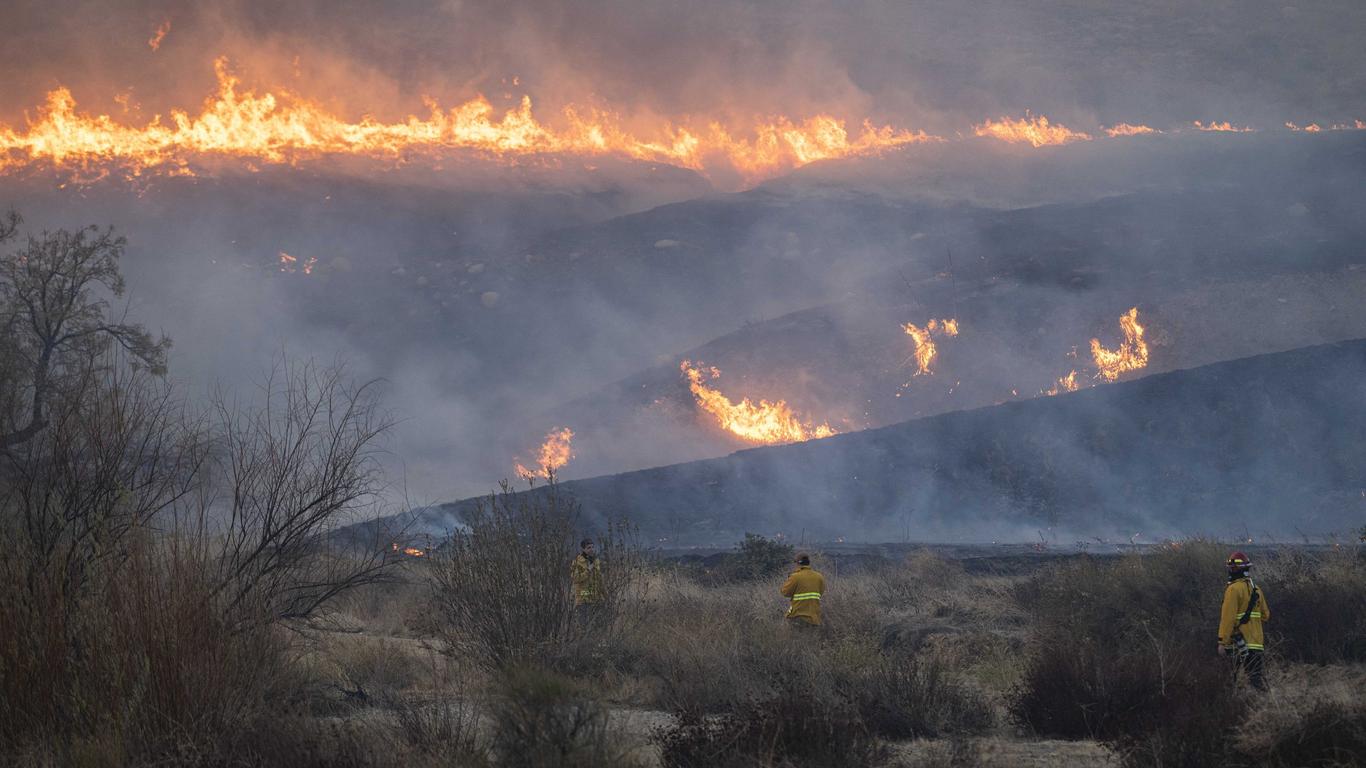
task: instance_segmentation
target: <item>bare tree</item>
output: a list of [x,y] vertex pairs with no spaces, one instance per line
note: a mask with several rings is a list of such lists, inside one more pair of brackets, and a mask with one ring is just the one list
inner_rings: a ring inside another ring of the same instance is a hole
[[[29,441],[49,424],[49,408],[56,397],[80,397],[72,388],[89,383],[88,371],[113,347],[122,348],[131,362],[158,374],[164,373],[170,339],[153,336],[140,325],[110,317],[109,297],[121,297],[126,286],[117,266],[127,241],[108,230],[91,226],[72,232],[60,230],[28,238],[26,247],[0,258],[0,407],[0,450]],[[0,242],[13,237],[21,220],[12,212],[0,224]]]
[[126,557],[130,534],[153,523],[155,518],[190,496],[202,466],[204,441],[201,427],[164,381],[113,359],[85,369],[83,381],[74,384],[83,397],[57,399],[47,417],[47,427],[23,443],[0,453],[0,519],[7,535],[6,558],[23,559],[27,573],[56,570],[64,591],[78,593],[89,570],[104,562]]
[[377,382],[350,384],[341,367],[295,366],[282,360],[262,387],[260,402],[242,408],[221,393],[214,401],[214,440],[206,487],[193,524],[214,546],[220,574],[218,589],[228,611],[249,600],[269,604],[273,619],[303,618],[342,592],[383,578],[390,564],[387,547],[372,546],[362,552],[343,544],[331,534],[342,524],[375,514],[382,502],[379,439],[392,423],[378,410]]

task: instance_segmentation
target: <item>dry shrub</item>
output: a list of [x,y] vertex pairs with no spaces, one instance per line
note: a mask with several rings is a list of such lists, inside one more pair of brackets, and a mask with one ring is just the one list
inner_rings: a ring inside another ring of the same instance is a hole
[[990,711],[984,700],[954,679],[947,668],[929,655],[889,654],[881,650],[878,594],[872,580],[830,580],[827,585],[832,598],[824,627],[810,630],[786,626],[781,616],[785,601],[777,596],[777,584],[735,584],[707,590],[675,572],[652,619],[634,635],[640,674],[656,677],[661,681],[661,705],[679,714],[679,723],[656,734],[668,765],[872,765],[886,756],[878,739],[958,732],[978,732],[990,725]]
[[1366,668],[1359,666],[1327,666],[1295,665],[1283,679],[1273,696],[1256,699],[1246,719],[1238,727],[1233,747],[1244,762],[1253,765],[1283,768],[1294,766],[1343,766],[1359,764],[1362,756],[1366,756],[1366,704],[1362,701],[1361,692],[1366,689]]
[[429,701],[416,701],[408,699],[393,699],[388,702],[398,724],[399,735],[409,748],[433,763],[463,768],[489,765],[491,760],[490,748],[480,730],[478,713],[472,701],[443,694]]
[[494,669],[533,663],[548,666],[580,662],[592,656],[584,647],[610,643],[622,604],[638,581],[639,555],[629,529],[615,525],[596,538],[603,575],[604,598],[599,607],[599,618],[584,638],[576,625],[569,570],[577,551],[578,504],[561,493],[553,479],[547,486],[517,494],[505,483],[501,492],[481,501],[467,517],[467,530],[455,534],[445,552],[433,558],[431,611],[437,633],[451,654],[469,653]]
[[902,657],[881,656],[872,664],[856,671],[847,687],[848,694],[856,704],[863,722],[870,731],[884,738],[899,739],[978,733],[986,731],[993,723],[991,707],[981,694],[959,683],[945,664],[933,655],[926,655]]
[[619,744],[609,728],[608,711],[590,689],[579,683],[557,674],[532,667],[518,667],[504,670],[498,684],[498,690],[490,705],[490,714],[493,719],[492,750],[497,757],[498,765],[519,768],[613,768],[634,765],[630,747]]
[[107,752],[116,763],[179,758],[233,748],[223,742],[251,727],[271,706],[281,706],[291,681],[281,636],[270,625],[223,612],[206,564],[181,551],[144,541],[135,545],[117,568],[111,560],[88,572],[81,592],[64,592],[60,577],[50,571],[32,571],[7,558],[0,614],[0,750],[9,755],[37,749],[53,750],[59,762],[80,762],[83,751]]
[[1281,768],[1304,766],[1355,766],[1366,756],[1366,707],[1360,702],[1323,701],[1315,704],[1290,726],[1262,736],[1262,743],[1255,746],[1240,744],[1240,749],[1255,765]]
[[1020,592],[1038,617],[1032,652],[1008,707],[1013,720],[1041,735],[1098,739],[1120,746],[1131,764],[1204,765],[1224,760],[1228,732],[1238,723],[1246,707],[1230,683],[1232,670],[1214,657],[1211,639],[1222,592],[1222,548],[1195,540],[1155,554],[1105,561],[1089,559],[1048,571]]
[[1258,581],[1269,586],[1268,598],[1273,613],[1267,627],[1278,654],[1292,660],[1321,664],[1366,661],[1366,552],[1350,548],[1337,549],[1321,552],[1290,548],[1281,551],[1258,566]]
[[708,718],[691,715],[682,717],[678,724],[657,733],[663,764],[672,768],[749,768],[757,766],[803,766],[836,768],[880,765],[886,761],[889,754],[863,724],[856,709],[846,700],[826,697],[798,688],[764,701],[742,702],[728,713]]
[[402,642],[363,636],[338,637],[332,644],[330,654],[337,665],[345,682],[356,694],[367,698],[385,695],[411,687],[421,677],[422,667],[413,650],[405,646]]

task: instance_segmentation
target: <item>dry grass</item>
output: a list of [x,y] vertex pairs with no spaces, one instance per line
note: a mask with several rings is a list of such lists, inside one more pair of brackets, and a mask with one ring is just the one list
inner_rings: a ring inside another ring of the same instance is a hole
[[[641,567],[599,634],[569,639],[545,658],[554,670],[524,661],[493,668],[484,652],[469,657],[436,642],[444,634],[430,630],[428,564],[414,565],[405,584],[368,586],[303,634],[269,633],[237,649],[216,651],[210,627],[193,614],[193,590],[177,596],[157,591],[155,578],[134,582],[145,607],[115,602],[139,632],[105,632],[130,653],[152,654],[151,670],[194,666],[185,647],[214,660],[220,678],[145,677],[140,686],[202,691],[205,701],[163,699],[213,725],[220,738],[132,743],[130,734],[166,732],[164,728],[88,730],[58,754],[56,733],[7,748],[12,763],[23,755],[31,765],[186,764],[227,757],[241,765],[448,766],[762,766],[1155,765],[1208,764],[1214,752],[1248,766],[1345,765],[1366,740],[1366,711],[1356,699],[1366,684],[1366,666],[1309,666],[1272,658],[1272,695],[1260,698],[1234,690],[1206,647],[1221,585],[1222,548],[1190,541],[1175,550],[1134,558],[1090,558],[1023,576],[970,575],[957,563],[927,552],[857,571],[815,561],[827,573],[826,627],[797,633],[785,625],[778,579],[716,582],[683,566]],[[1280,619],[1290,611],[1279,580],[1342,572],[1342,563],[1300,553],[1266,561],[1261,577]],[[1020,723],[1073,741],[1048,741],[1004,727],[1006,700]],[[274,683],[244,683],[231,675],[264,672]],[[1119,653],[1116,637],[1147,640]],[[36,686],[7,674],[5,685]],[[105,754],[141,757],[109,762]],[[194,583],[177,574],[177,590]],[[227,714],[206,716],[210,703]]]

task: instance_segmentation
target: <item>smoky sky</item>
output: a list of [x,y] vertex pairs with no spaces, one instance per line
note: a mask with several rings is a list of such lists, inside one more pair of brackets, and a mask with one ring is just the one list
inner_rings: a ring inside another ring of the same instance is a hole
[[[212,59],[225,55],[250,87],[292,89],[348,113],[394,117],[423,110],[424,95],[448,104],[482,93],[495,100],[529,94],[549,111],[569,102],[609,107],[627,118],[699,116],[725,121],[823,112],[938,131],[965,130],[971,121],[1029,110],[1080,125],[1148,122],[1158,127],[1197,120],[1328,122],[1360,118],[1366,75],[1358,34],[1366,25],[1366,6],[1358,2],[1131,2],[1099,8],[1081,0],[892,2],[888,0],[764,2],[743,0],[544,2],[423,1],[334,3],[311,0],[188,3],[60,1],[11,3],[1,12],[7,38],[0,52],[6,83],[0,94],[0,116],[12,124],[57,84],[68,85],[87,109],[122,110],[112,99],[121,94],[133,119],[197,106],[213,89]],[[172,26],[156,52],[146,42],[165,20]]]
[[[422,501],[486,492],[553,427],[572,426],[580,436],[570,478],[719,455],[740,447],[700,419],[677,369],[685,353],[722,367],[728,397],[790,398],[797,409],[848,431],[1037,392],[1073,365],[1065,351],[1098,333],[1114,344],[1118,315],[1135,304],[1150,318],[1156,370],[1363,335],[1360,312],[1300,308],[1316,296],[1350,308],[1361,283],[1331,277],[1337,294],[1310,282],[1248,273],[1248,254],[1334,269],[1359,268],[1361,133],[1153,136],[1037,150],[983,141],[914,146],[894,155],[811,167],[732,196],[693,172],[601,158],[549,168],[450,165],[373,174],[327,166],[84,189],[35,177],[0,178],[0,208],[17,207],[34,228],[113,224],[130,238],[124,265],[136,317],[176,338],[171,367],[193,393],[216,385],[249,386],[280,352],[349,359],[356,376],[384,378],[400,425],[392,447],[397,476]],[[0,7],[0,122],[18,126],[51,88],[70,86],[80,107],[135,124],[178,108],[194,114],[214,89],[213,59],[224,56],[247,89],[295,91],[352,118],[423,113],[423,96],[449,106],[482,92],[499,106],[530,94],[540,116],[572,103],[618,110],[628,127],[658,118],[733,121],[823,113],[954,136],[986,118],[1032,111],[1086,131],[1123,121],[1165,128],[1199,119],[1259,125],[1366,120],[1366,58],[1358,38],[1366,20],[1362,2],[1132,2],[1106,7],[1075,1],[624,2],[29,2]],[[907,340],[899,325],[961,312],[961,352],[945,344],[940,378],[922,377],[897,397]],[[279,252],[318,261],[313,276],[281,272]],[[1187,272],[1204,281],[1249,287],[1175,294]],[[948,392],[952,366],[980,372],[978,387]],[[1284,333],[1237,335],[1265,316]],[[1101,199],[1141,190],[1152,197],[1109,205]],[[171,27],[154,52],[147,42],[165,21]],[[943,277],[949,250],[959,258],[951,279]],[[1063,201],[1080,207],[1027,211]]]

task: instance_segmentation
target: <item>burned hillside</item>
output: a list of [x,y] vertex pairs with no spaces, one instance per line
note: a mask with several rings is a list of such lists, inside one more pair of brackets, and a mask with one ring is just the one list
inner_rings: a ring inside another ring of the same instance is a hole
[[[1316,536],[1358,525],[1366,508],[1366,480],[1359,458],[1366,449],[1366,342],[1360,340],[1234,360],[1054,397],[958,412],[806,443],[741,451],[728,457],[561,484],[581,502],[590,528],[622,516],[636,522],[647,539],[679,545],[729,543],[748,530],[816,540],[1008,540],[1135,535],[1151,540],[1201,534],[1263,538]],[[439,508],[445,514],[458,513],[463,502]]]

